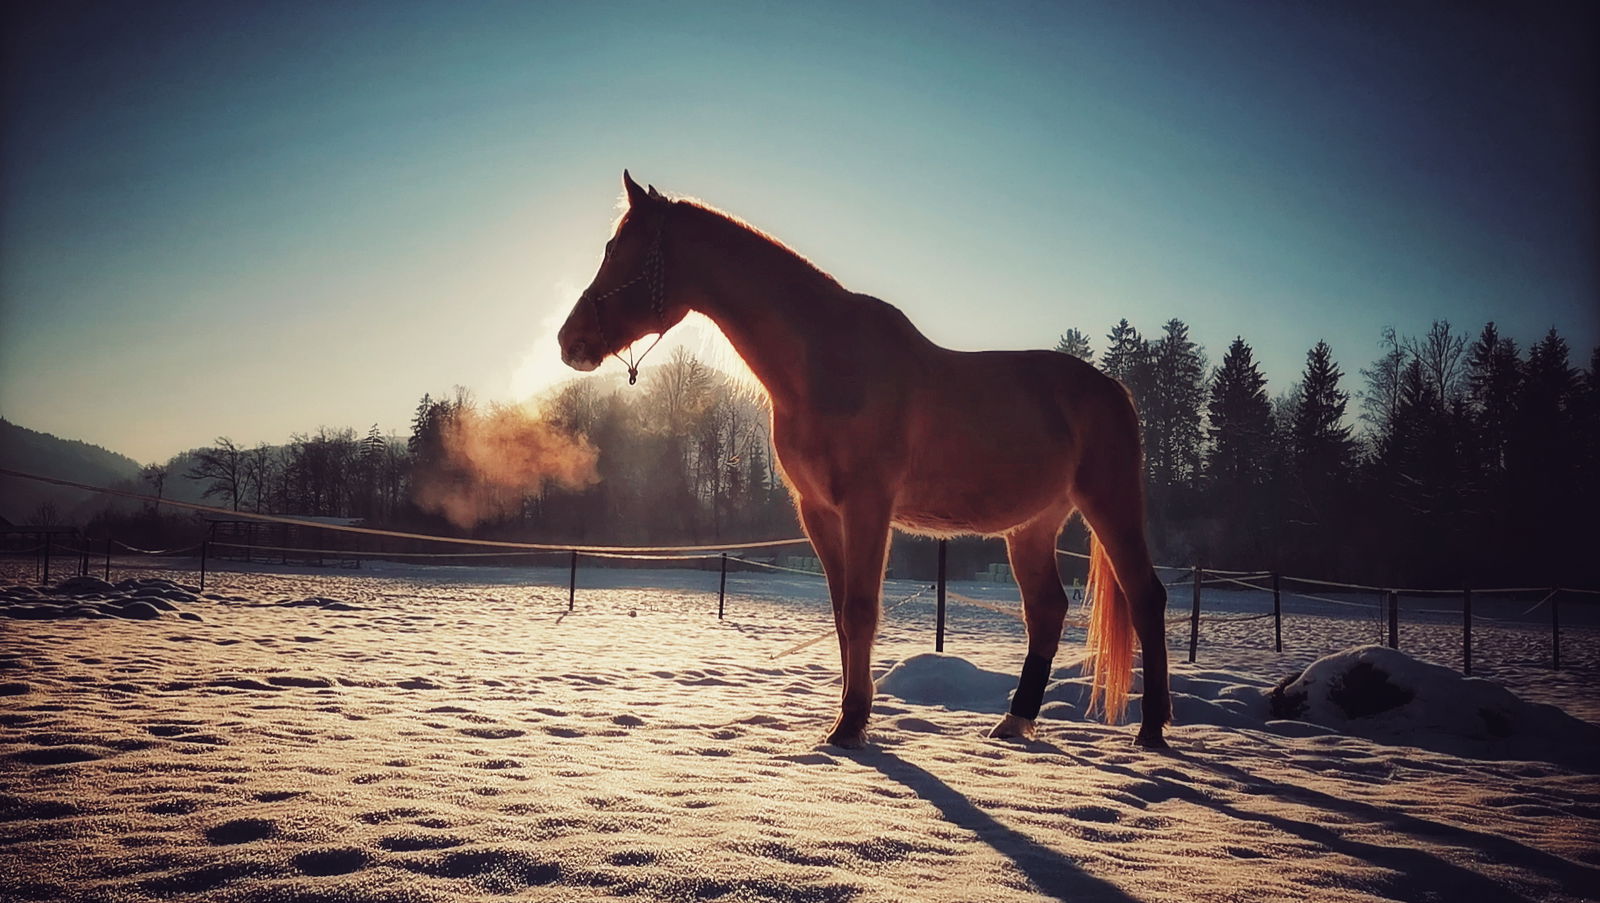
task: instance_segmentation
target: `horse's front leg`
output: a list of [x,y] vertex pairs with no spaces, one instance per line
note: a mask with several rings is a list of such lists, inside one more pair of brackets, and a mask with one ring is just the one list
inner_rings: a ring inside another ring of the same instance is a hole
[[828,737],[828,742],[844,748],[857,748],[865,744],[866,730],[875,689],[871,674],[871,653],[880,614],[880,599],[889,540],[890,504],[881,500],[859,500],[841,507],[844,568],[842,603],[837,610],[836,623],[840,633],[844,681],[840,715]]
[[845,568],[843,530],[840,516],[831,509],[801,499],[798,506],[803,526],[821,565],[830,593],[837,638],[842,659],[845,654],[845,633],[841,621],[844,601]]

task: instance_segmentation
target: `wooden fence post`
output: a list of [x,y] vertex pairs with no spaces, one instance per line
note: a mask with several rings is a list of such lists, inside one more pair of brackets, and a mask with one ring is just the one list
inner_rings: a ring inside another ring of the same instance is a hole
[[106,537],[105,551],[104,574],[104,578],[108,584],[111,573],[111,562],[113,541],[109,534]]
[[572,549],[570,557],[569,590],[569,611],[574,610],[575,600],[576,570],[577,572],[578,552]]
[[1188,663],[1196,662],[1201,602],[1201,586],[1202,574],[1200,565],[1198,563],[1193,566],[1193,586]]
[[43,567],[43,573],[41,584],[48,584],[50,579],[50,569],[52,545],[51,540],[51,535],[46,532],[44,536]]
[[202,541],[201,545],[200,570],[199,590],[204,593],[207,574],[207,564],[209,540],[207,539]]
[[1391,590],[1388,593],[1388,647],[1394,649],[1398,649],[1398,604],[1399,595],[1397,591]]
[[1279,653],[1283,652],[1282,641],[1282,625],[1280,574],[1273,573],[1272,578],[1275,630],[1275,651]]
[[1552,661],[1554,670],[1560,670],[1561,666],[1560,657],[1560,627],[1558,603],[1559,595],[1559,588],[1551,588],[1550,593],[1552,636]]
[[1472,672],[1472,591],[1470,587],[1463,590],[1463,674],[1470,676]]
[[944,648],[946,613],[947,571],[947,557],[946,540],[940,539],[938,543],[937,562],[936,619],[936,652],[943,652]]
[[720,558],[720,563],[721,571],[719,585],[719,593],[718,616],[719,620],[722,620],[724,615],[727,569],[727,552],[722,552]]

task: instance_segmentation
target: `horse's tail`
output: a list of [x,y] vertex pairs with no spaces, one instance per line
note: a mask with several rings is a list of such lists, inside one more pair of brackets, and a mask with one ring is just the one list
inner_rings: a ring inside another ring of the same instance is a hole
[[1099,707],[1108,723],[1119,723],[1125,713],[1131,684],[1135,632],[1132,623],[1129,599],[1120,584],[1104,547],[1091,532],[1090,539],[1090,560],[1085,597],[1091,601],[1087,639],[1092,665],[1092,689],[1089,708],[1091,713]]

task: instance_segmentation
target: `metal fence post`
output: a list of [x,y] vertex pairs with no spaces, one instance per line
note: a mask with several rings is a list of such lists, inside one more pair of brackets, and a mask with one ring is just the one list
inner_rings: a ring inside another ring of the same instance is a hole
[[1388,647],[1394,649],[1398,649],[1398,604],[1399,595],[1397,591],[1391,590],[1388,593]]
[[1193,567],[1193,586],[1188,663],[1196,662],[1201,603],[1201,587],[1202,573],[1200,565],[1196,563]]
[[721,571],[719,583],[719,593],[718,616],[719,620],[722,620],[724,615],[727,571],[727,563],[728,557],[726,551],[720,554],[720,563]]
[[52,545],[51,540],[51,535],[46,532],[45,537],[43,556],[43,574],[41,584],[48,584],[50,580],[50,569]]
[[1280,574],[1272,573],[1273,604],[1275,627],[1275,651],[1279,653],[1283,652],[1282,641],[1282,624],[1281,601]]
[[204,593],[207,573],[207,564],[209,540],[208,539],[201,542],[200,571],[199,590]]
[[1470,676],[1472,672],[1472,588],[1465,588],[1463,592],[1463,673]]
[[1558,603],[1559,599],[1559,588],[1551,588],[1550,593],[1552,636],[1552,661],[1554,670],[1560,670],[1561,666],[1560,657],[1560,627]]
[[569,611],[574,610],[575,600],[575,592],[578,551],[572,550],[570,558],[569,591]]
[[111,573],[111,561],[113,540],[108,533],[105,545],[104,578],[108,584]]
[[943,652],[944,645],[946,613],[947,571],[947,555],[946,540],[940,539],[938,543],[937,562],[936,623],[936,652]]

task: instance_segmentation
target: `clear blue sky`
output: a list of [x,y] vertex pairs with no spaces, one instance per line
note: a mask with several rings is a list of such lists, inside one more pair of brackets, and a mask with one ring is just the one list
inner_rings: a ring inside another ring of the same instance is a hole
[[419,396],[463,384],[485,399],[514,399],[561,375],[552,330],[597,265],[625,167],[666,191],[701,197],[768,229],[852,287],[896,303],[936,341],[961,349],[1047,347],[1070,326],[1100,337],[1122,316],[1151,335],[1171,316],[1186,320],[1215,363],[1235,333],[1255,346],[1276,394],[1296,378],[1309,345],[1328,339],[1354,390],[1385,324],[1416,334],[1441,316],[1472,333],[1492,318],[1524,345],[1557,326],[1583,365],[1600,337],[1594,25],[1552,5],[1532,14],[1507,4],[1118,4],[206,3],[46,4],[5,13],[4,126],[0,171],[0,414],[18,423],[156,460],[224,434],[249,445],[328,425],[403,431]]

